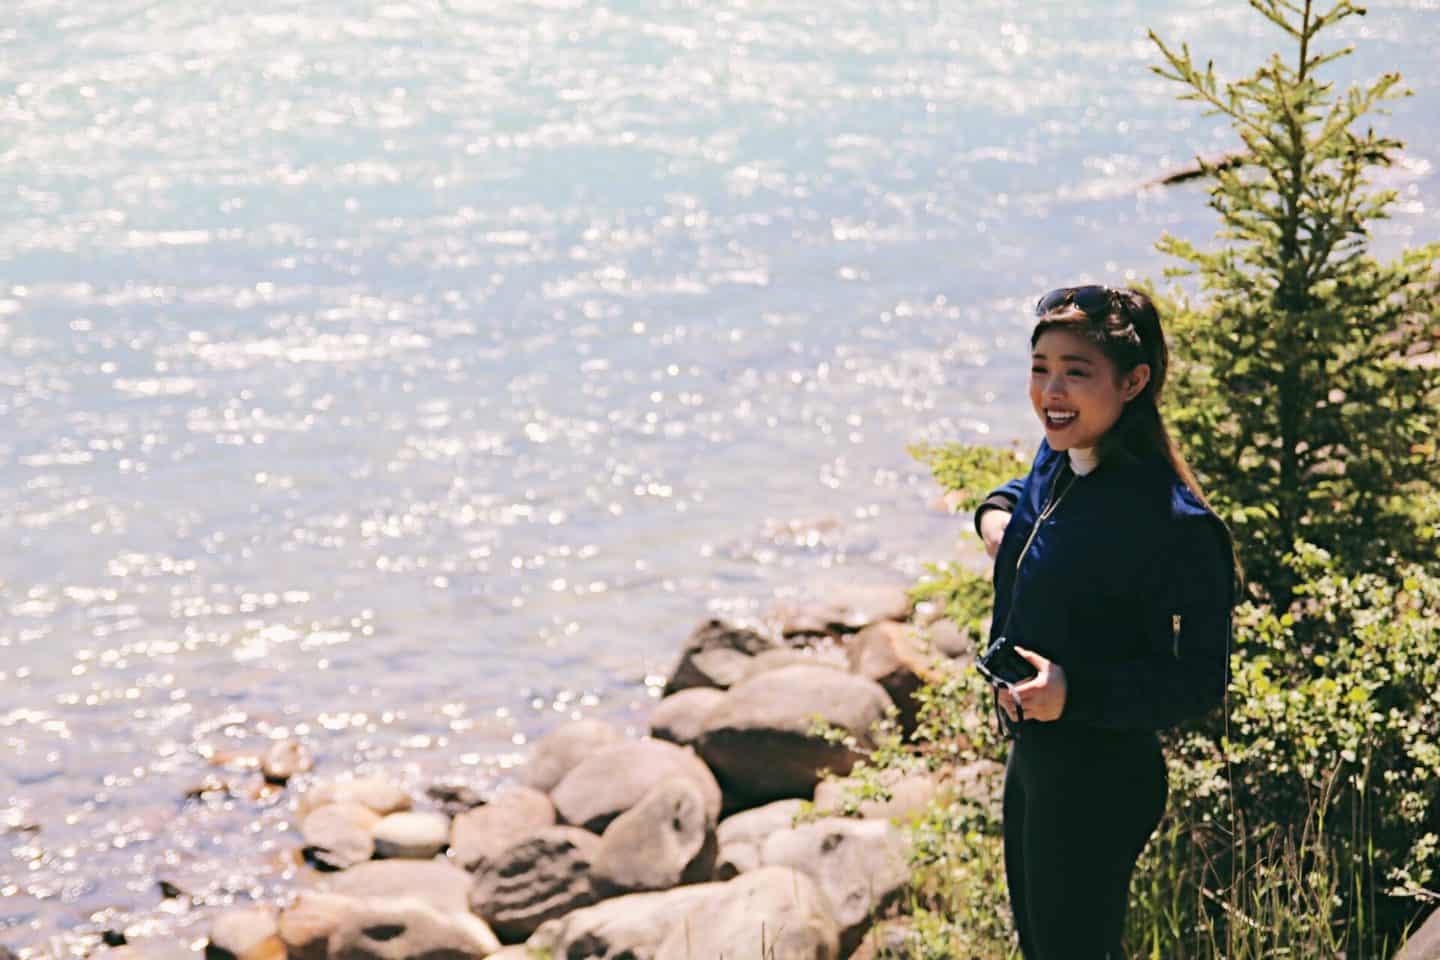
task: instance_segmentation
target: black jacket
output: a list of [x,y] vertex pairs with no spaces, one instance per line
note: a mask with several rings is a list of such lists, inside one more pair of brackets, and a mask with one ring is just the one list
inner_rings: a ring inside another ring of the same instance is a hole
[[1013,504],[1013,514],[996,558],[992,642],[1006,627],[1013,641],[1063,666],[1067,682],[1066,706],[1056,724],[1126,729],[1160,729],[1203,714],[1222,700],[1227,686],[1232,610],[1235,600],[1233,561],[1228,531],[1161,458],[1141,461],[1118,454],[1103,461],[1091,474],[1076,478],[1058,508],[1038,530],[1017,572],[1019,554],[1053,488],[1057,493],[1071,477],[1067,456],[1042,442],[1029,474],[1000,487],[977,512],[976,523],[986,508]]

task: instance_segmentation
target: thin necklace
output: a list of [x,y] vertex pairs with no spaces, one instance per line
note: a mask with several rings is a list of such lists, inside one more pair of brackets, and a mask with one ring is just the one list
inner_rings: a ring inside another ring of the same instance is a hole
[[[1018,556],[1015,568],[1017,576],[1020,566],[1041,526],[1056,510],[1075,482],[1076,476],[1072,470],[1067,482],[1057,496],[1054,490],[1055,485],[1059,479],[1059,470],[1056,476],[1052,481],[1050,500],[1042,509],[1037,518],[1023,547]],[[1066,469],[1063,464],[1061,470]]]

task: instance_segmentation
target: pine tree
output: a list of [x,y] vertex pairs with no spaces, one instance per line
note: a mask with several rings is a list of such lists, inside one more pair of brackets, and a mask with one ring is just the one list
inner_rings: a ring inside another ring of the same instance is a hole
[[1175,50],[1151,32],[1167,63],[1154,71],[1188,88],[1182,96],[1227,119],[1245,147],[1243,164],[1205,168],[1212,183],[1209,204],[1221,217],[1220,247],[1211,253],[1170,235],[1158,246],[1186,264],[1169,272],[1199,279],[1200,302],[1180,306],[1171,325],[1178,358],[1174,404],[1167,412],[1202,483],[1233,531],[1251,582],[1283,604],[1295,584],[1282,559],[1301,540],[1327,549],[1353,570],[1374,569],[1390,559],[1433,559],[1439,545],[1435,524],[1440,514],[1440,367],[1436,360],[1439,244],[1413,247],[1388,264],[1370,255],[1371,225],[1386,217],[1397,193],[1374,187],[1374,173],[1396,161],[1403,144],[1361,125],[1387,101],[1408,95],[1393,72],[1339,94],[1320,74],[1352,48],[1321,50],[1319,35],[1364,10],[1345,0],[1318,14],[1310,0],[1249,0],[1294,42],[1293,61],[1275,53],[1249,77],[1231,83],[1218,81],[1211,63],[1200,69],[1186,44]]

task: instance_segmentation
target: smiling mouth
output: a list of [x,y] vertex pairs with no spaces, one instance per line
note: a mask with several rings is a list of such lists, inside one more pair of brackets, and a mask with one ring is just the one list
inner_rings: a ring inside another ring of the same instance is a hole
[[1077,418],[1078,414],[1073,411],[1056,411],[1047,409],[1044,413],[1044,418],[1046,426],[1053,429],[1062,429],[1068,426]]

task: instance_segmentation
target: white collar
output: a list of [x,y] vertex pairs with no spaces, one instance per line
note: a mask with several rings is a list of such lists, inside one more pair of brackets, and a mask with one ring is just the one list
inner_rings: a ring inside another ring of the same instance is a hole
[[1098,467],[1100,460],[1097,447],[1083,448],[1072,448],[1068,450],[1069,459],[1072,472],[1078,477],[1082,477],[1090,473]]

